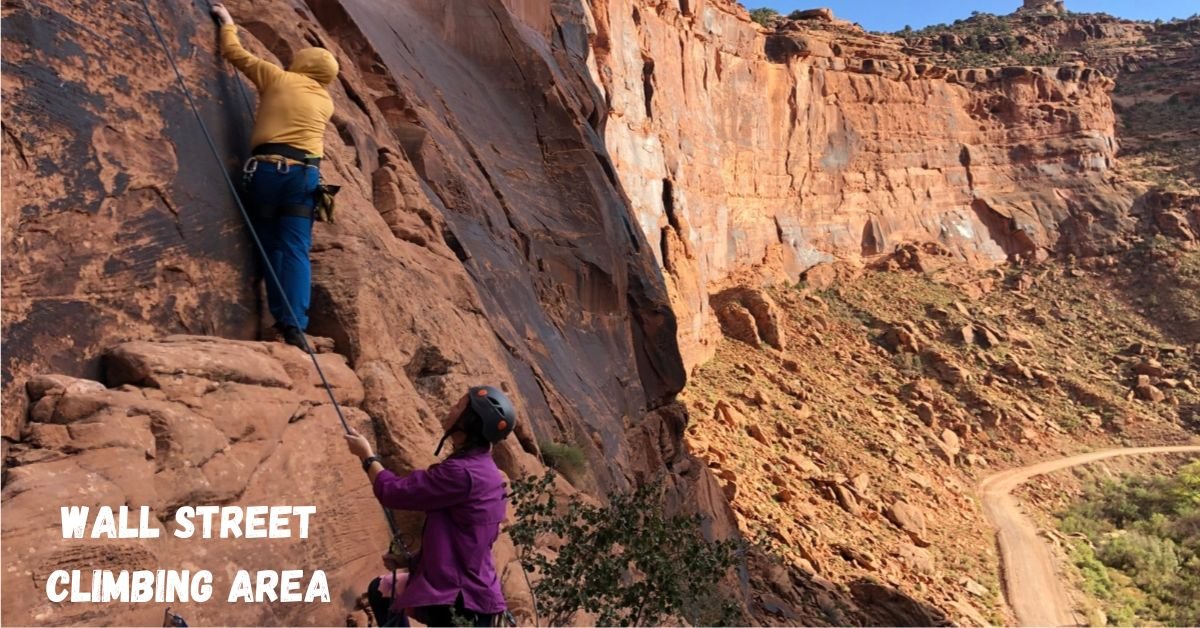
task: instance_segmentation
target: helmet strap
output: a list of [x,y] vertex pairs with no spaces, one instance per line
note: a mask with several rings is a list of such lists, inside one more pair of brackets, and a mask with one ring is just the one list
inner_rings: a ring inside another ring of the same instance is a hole
[[439,455],[447,439],[454,433],[462,430],[460,423],[456,422],[452,427],[445,431],[437,446],[434,453],[435,457]]

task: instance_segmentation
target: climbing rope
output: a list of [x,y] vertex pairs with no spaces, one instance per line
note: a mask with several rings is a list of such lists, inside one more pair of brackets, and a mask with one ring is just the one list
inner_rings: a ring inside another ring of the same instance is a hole
[[[265,248],[255,229],[250,215],[242,201],[237,188],[229,174],[211,133],[200,112],[161,30],[151,10],[147,0],[140,0],[151,25],[204,136],[210,150],[243,218],[255,245],[263,259],[267,272],[268,278],[278,290],[288,312],[295,318],[295,311],[287,297],[280,280],[272,265]],[[303,349],[309,356],[335,411],[345,433],[350,434],[351,430],[333,391],[305,334],[301,333]],[[383,511],[394,540],[403,538],[404,534],[400,533],[390,511],[384,506]],[[234,76],[242,90],[243,99],[249,108],[250,104],[239,77]]]

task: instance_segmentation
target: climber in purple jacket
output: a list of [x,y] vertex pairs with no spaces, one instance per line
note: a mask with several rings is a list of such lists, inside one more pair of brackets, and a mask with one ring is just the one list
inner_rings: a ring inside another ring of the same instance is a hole
[[364,469],[369,473],[376,497],[385,507],[427,512],[420,553],[414,561],[406,588],[393,602],[392,608],[412,608],[412,616],[430,626],[452,626],[456,617],[474,626],[492,626],[506,607],[491,551],[506,513],[504,481],[491,455],[491,446],[511,434],[516,420],[515,408],[504,393],[491,386],[474,387],[454,405],[443,422],[444,434],[435,452],[437,456],[448,439],[454,452],[445,460],[425,470],[416,470],[402,477],[385,469],[365,438],[355,432],[345,435],[351,452],[362,460]]

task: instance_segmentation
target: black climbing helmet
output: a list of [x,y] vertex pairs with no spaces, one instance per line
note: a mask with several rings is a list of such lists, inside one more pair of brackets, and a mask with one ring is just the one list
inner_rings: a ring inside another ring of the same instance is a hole
[[491,443],[499,442],[513,432],[517,418],[515,408],[507,396],[500,390],[491,386],[477,386],[470,389],[468,395],[470,409],[479,420],[480,424],[479,428],[485,440]]
[[505,438],[513,431],[516,421],[515,407],[503,392],[493,386],[480,386],[470,388],[467,395],[469,403],[454,425],[445,431],[433,455],[438,456],[447,439],[456,431],[464,431],[470,433],[476,433],[489,443],[496,443]]

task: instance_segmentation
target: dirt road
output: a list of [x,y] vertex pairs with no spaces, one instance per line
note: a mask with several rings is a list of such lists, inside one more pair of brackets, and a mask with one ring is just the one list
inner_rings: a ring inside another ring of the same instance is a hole
[[1200,452],[1200,446],[1165,446],[1104,450],[1050,461],[998,473],[987,478],[979,486],[985,514],[996,529],[1001,558],[1002,573],[1007,599],[1021,626],[1060,626],[1084,624],[1083,617],[1075,617],[1071,600],[1064,587],[1051,551],[1038,535],[1036,525],[1023,514],[1019,503],[1011,493],[1016,486],[1035,476],[1112,457],[1151,454]]

